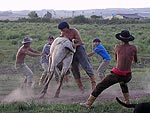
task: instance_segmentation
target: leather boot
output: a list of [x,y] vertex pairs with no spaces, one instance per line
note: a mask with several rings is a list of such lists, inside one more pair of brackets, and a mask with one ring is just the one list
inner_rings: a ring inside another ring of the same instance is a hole
[[125,101],[126,104],[130,104],[129,97],[129,93],[123,93],[123,94]]
[[90,78],[91,83],[92,87],[92,90],[94,90],[96,86],[96,83],[95,76],[89,76]]
[[76,82],[82,94],[84,93],[84,90],[83,85],[80,78],[79,79],[75,79]]
[[86,102],[84,103],[80,103],[80,106],[88,108],[92,108],[91,107],[94,102],[96,98],[97,97],[95,97],[91,95],[90,95]]

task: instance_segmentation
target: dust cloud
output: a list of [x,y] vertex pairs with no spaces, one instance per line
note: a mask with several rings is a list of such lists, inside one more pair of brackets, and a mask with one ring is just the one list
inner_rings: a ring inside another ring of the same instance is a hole
[[150,83],[149,85],[150,81],[150,70],[148,69],[149,70],[145,71],[144,75],[141,75],[145,77],[146,78],[143,78],[142,84],[144,88],[144,91],[148,93],[150,93]]
[[14,90],[1,101],[6,103],[15,102],[17,101],[18,102],[22,102],[23,100],[23,102],[33,98],[34,96],[34,94],[32,90],[26,89],[26,90],[19,88],[18,88]]

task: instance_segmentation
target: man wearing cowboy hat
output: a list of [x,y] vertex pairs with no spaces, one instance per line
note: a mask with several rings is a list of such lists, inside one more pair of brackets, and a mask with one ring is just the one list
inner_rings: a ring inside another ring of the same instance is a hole
[[32,41],[32,38],[26,37],[25,37],[22,42],[23,45],[18,49],[16,56],[16,60],[15,65],[18,72],[23,74],[25,77],[25,82],[24,80],[25,86],[26,86],[30,88],[31,88],[33,80],[33,73],[29,67],[24,63],[24,58],[25,60],[26,55],[33,56],[40,56],[45,55],[40,52],[35,50],[34,50],[30,48],[30,45]]
[[134,45],[130,45],[129,42],[134,40],[134,38],[130,33],[128,30],[124,30],[120,33],[116,34],[116,38],[121,41],[121,43],[115,46],[115,58],[117,62],[117,63],[116,67],[113,68],[110,74],[107,75],[101,82],[97,84],[96,88],[94,89],[85,103],[80,103],[81,106],[88,108],[90,108],[93,103],[98,96],[106,89],[111,86],[117,83],[119,83],[122,90],[123,95],[126,103],[129,103],[129,93],[127,84],[131,79],[132,78],[131,73],[131,67],[132,61],[137,62],[137,49]]

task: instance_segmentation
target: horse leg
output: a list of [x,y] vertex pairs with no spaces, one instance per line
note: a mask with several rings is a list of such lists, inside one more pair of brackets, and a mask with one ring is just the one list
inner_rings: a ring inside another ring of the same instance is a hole
[[61,87],[63,83],[64,74],[63,74],[60,79],[59,84],[59,85],[56,92],[54,97],[58,98],[59,96]]
[[[63,67],[61,71],[61,76],[60,80],[59,85],[56,92],[54,97],[57,97],[58,98],[60,93],[61,87],[63,83],[63,80],[64,76],[67,72],[71,64],[73,57],[73,53],[69,52],[71,51],[66,51],[66,55],[64,55],[64,58],[62,60]],[[61,55],[60,54],[60,56],[61,56]]]
[[63,81],[64,77],[66,74],[70,66],[70,63],[67,63],[66,60],[66,58],[63,62],[63,67],[61,71],[61,76],[60,80],[59,85],[56,92],[54,97],[57,97],[58,99],[60,92],[60,90],[63,84]]
[[58,85],[59,81],[59,75],[61,75],[61,72],[57,66],[56,65],[54,73],[55,75],[55,79]]
[[50,72],[52,73],[49,73],[45,79],[45,83],[43,88],[41,92],[40,93],[40,97],[38,98],[43,98],[45,95],[47,91],[48,87],[49,84],[53,76],[53,73],[55,72]]

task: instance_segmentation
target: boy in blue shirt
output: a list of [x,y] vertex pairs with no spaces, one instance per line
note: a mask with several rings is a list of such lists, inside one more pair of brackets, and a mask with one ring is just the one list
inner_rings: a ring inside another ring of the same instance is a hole
[[110,63],[111,58],[109,54],[105,48],[101,43],[101,40],[99,38],[95,38],[93,41],[93,44],[95,48],[94,49],[91,53],[88,54],[89,57],[92,56],[96,53],[101,57],[102,57],[102,62],[99,67],[97,71],[98,71],[98,76],[99,76],[101,80],[105,77],[105,74],[104,74]]

